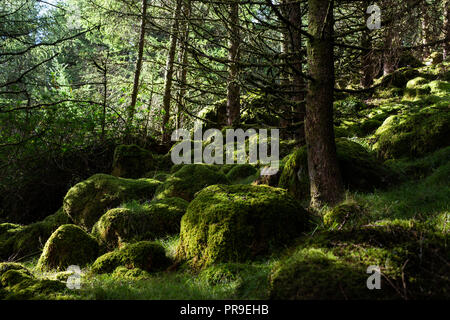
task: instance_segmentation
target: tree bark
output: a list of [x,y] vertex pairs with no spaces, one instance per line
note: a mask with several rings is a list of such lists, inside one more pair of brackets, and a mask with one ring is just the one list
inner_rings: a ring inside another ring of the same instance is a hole
[[374,74],[374,63],[372,57],[373,52],[371,51],[372,47],[372,41],[369,29],[365,29],[361,35],[361,47],[368,49],[369,50],[361,52],[361,66],[360,68],[361,72],[361,76],[360,83],[363,88],[368,88],[373,84]]
[[450,0],[445,0],[443,1],[444,11],[444,24],[443,26],[444,34],[446,41],[444,42],[443,51],[443,59],[445,60],[449,59],[450,55]]
[[230,61],[228,69],[227,98],[227,124],[230,126],[234,126],[240,123],[240,86],[238,81],[239,73],[239,47],[240,43],[239,24],[239,0],[232,0],[230,4],[229,21],[229,49],[228,56]]
[[[289,33],[289,29],[287,25],[285,25],[281,33],[281,57],[282,69],[280,74],[281,76],[281,85],[283,96],[287,90],[288,92],[291,84],[288,56],[290,51],[289,45],[290,39]],[[282,110],[282,116],[280,120],[280,124],[282,128],[286,128],[292,125],[292,111],[289,105],[283,103]],[[283,16],[287,17],[289,13],[288,5],[287,4],[287,0],[283,0],[281,10]],[[287,132],[281,132],[283,138],[288,138]]]
[[393,31],[389,27],[386,31],[386,32],[383,55],[383,75],[387,75],[395,71],[395,51],[393,47],[394,45],[394,36]]
[[281,126],[285,127],[295,123],[296,125],[294,136],[297,141],[304,141],[304,127],[303,123],[306,110],[304,101],[305,97],[304,88],[305,90],[305,83],[301,74],[302,70],[301,35],[299,28],[301,27],[302,21],[300,6],[300,2],[296,0],[284,0],[282,3],[282,12],[287,21],[285,28],[282,34],[282,52],[284,57],[283,62],[285,71],[282,74],[282,86],[285,90],[288,88],[290,98],[295,108],[286,110],[285,119],[281,119]]
[[333,122],[333,95],[335,79],[334,74],[333,39],[333,0],[309,0],[309,26],[308,30],[312,37],[308,42],[307,52],[308,56],[309,75],[312,79],[308,83],[305,129],[308,157],[308,166],[310,181],[311,207],[318,208],[325,204],[334,205],[343,199],[344,189],[337,159]]
[[180,84],[177,99],[176,129],[179,129],[181,124],[181,110],[185,108],[185,103],[184,99],[186,92],[186,81],[187,77],[188,65],[188,53],[187,46],[189,39],[189,25],[188,21],[190,17],[191,9],[191,0],[184,0],[183,9],[183,23],[181,28],[182,32],[181,31],[182,37],[180,47],[179,63],[181,66],[179,72],[179,78]]
[[302,26],[302,20],[300,8],[300,4],[297,0],[290,3],[290,9],[289,20],[292,25],[298,27],[296,28],[290,26],[292,53],[291,66],[293,74],[293,79],[292,83],[293,93],[292,99],[294,102],[294,123],[296,123],[295,139],[298,141],[303,141],[305,137],[303,121],[304,121],[306,110],[305,101],[305,95],[304,91],[305,87],[305,83],[301,74],[302,72],[301,35],[299,28]]
[[142,68],[143,59],[143,55],[145,40],[146,14],[147,14],[147,0],[142,0],[142,15],[141,20],[140,35],[138,49],[138,54],[136,63],[132,94],[131,97],[131,103],[128,109],[127,122],[126,128],[127,136],[129,136],[132,123],[134,118],[137,99],[139,88],[140,76]]
[[430,53],[430,48],[426,45],[431,41],[430,36],[430,18],[428,10],[429,10],[429,6],[425,0],[421,4],[421,35],[423,48],[422,51],[422,58],[425,59]]
[[182,1],[180,0],[176,0],[176,6],[175,11],[173,17],[173,23],[171,27],[169,50],[167,57],[166,64],[165,80],[163,100],[163,110],[164,110],[162,126],[162,138],[164,144],[170,141],[169,127],[171,98],[172,96],[171,94],[173,78],[175,56],[177,44],[178,28],[178,24],[181,9]]

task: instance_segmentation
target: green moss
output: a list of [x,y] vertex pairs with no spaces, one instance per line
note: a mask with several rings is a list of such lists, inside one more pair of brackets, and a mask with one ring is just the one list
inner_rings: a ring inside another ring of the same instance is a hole
[[428,83],[430,81],[422,77],[418,77],[409,81],[406,85],[405,96],[408,97],[415,97],[428,94],[431,93],[431,89]]
[[113,165],[112,175],[114,176],[128,178],[140,178],[144,176],[144,174],[150,170],[154,169],[155,165],[155,161],[153,153],[136,145],[120,145],[116,147],[114,152]]
[[38,299],[52,299],[60,297],[65,289],[65,285],[61,282],[44,279],[37,279],[33,276],[23,270],[16,270],[12,269],[4,273],[1,277],[0,281],[3,287],[4,287],[5,295],[4,299],[13,300]]
[[22,271],[27,274],[31,276],[32,274],[26,267],[19,263],[9,262],[3,262],[5,263],[0,263],[0,277],[5,273],[10,270],[17,270]]
[[[401,299],[446,298],[450,295],[449,286],[443,284],[449,281],[449,266],[441,261],[442,257],[448,257],[450,252],[443,237],[415,221],[386,221],[356,229],[336,231],[326,231],[316,234],[312,237],[305,237],[297,248],[291,252],[275,266],[270,277],[271,287],[271,298],[278,299]],[[365,283],[369,275],[365,272],[370,265],[378,266],[382,274],[381,281],[381,290],[368,290]]]
[[118,250],[107,253],[98,258],[93,264],[91,269],[93,273],[112,273],[118,266],[123,266],[129,269],[139,268],[148,272],[154,272],[163,270],[169,266],[171,262],[169,258],[167,258],[163,247],[155,242],[143,241],[127,245]]
[[109,250],[119,247],[124,243],[146,240],[152,240],[169,235],[177,234],[180,229],[180,221],[186,210],[188,204],[185,200],[178,198],[166,198],[161,200],[156,200],[144,205],[134,205],[129,208],[118,208],[110,210],[104,215],[100,219],[93,228],[92,234],[99,240],[100,244],[105,246]]
[[391,116],[385,120],[383,124],[375,133],[375,141],[373,148],[379,156],[385,159],[393,159],[405,157],[416,157],[423,156],[438,149],[448,145],[448,140],[447,138],[450,134],[450,116],[448,105],[441,108],[428,108],[416,113]]
[[224,284],[234,282],[241,282],[242,280],[240,273],[245,270],[244,265],[237,263],[221,263],[212,265],[202,270],[199,275],[200,278],[205,280],[208,284],[213,285]]
[[254,175],[257,171],[257,169],[253,166],[249,164],[240,164],[235,166],[226,174],[226,176],[229,181],[237,181],[250,176]]
[[65,224],[69,224],[71,223],[71,219],[65,214],[63,208],[61,207],[57,212],[53,214],[46,217],[43,221],[43,222],[51,224],[55,229],[60,226]]
[[108,208],[116,207],[125,201],[132,200],[148,200],[152,198],[157,188],[162,182],[150,179],[141,179],[135,180],[115,177],[103,174],[97,174],[84,181],[79,183],[70,189],[64,199],[63,206],[64,211],[72,220],[76,224],[90,230],[102,215],[106,212]]
[[365,216],[364,209],[356,202],[351,200],[347,200],[330,209],[325,213],[323,219],[324,225],[328,227],[333,229],[352,228],[358,225],[361,225],[368,222],[368,220]]
[[22,227],[21,225],[10,223],[3,223],[1,224],[0,225],[0,239],[8,238],[7,237],[8,233],[11,233],[21,229]]
[[95,239],[78,226],[68,224],[60,227],[54,232],[45,245],[43,252],[38,262],[37,269],[46,270],[51,270],[53,269],[62,270],[71,265],[85,266],[87,264],[95,260],[98,254],[98,244]]
[[189,165],[185,165],[165,181],[158,189],[156,193],[156,198],[160,199],[168,197],[178,197],[190,202],[197,192],[210,185],[217,184],[228,184],[229,182],[226,176],[222,173],[210,168],[211,166],[200,164],[191,164]]
[[285,157],[291,153],[295,148],[299,146],[299,142],[296,140],[280,140],[279,143],[279,156],[281,159]]
[[431,93],[437,95],[441,97],[445,97],[450,95],[450,79],[449,81],[435,80],[436,81],[432,81],[428,84]]
[[189,205],[186,213],[181,220],[180,242],[177,252],[178,259],[187,260],[193,267],[202,267],[218,262],[237,262],[270,252],[275,248],[286,244],[305,230],[308,222],[308,214],[297,201],[281,189],[267,186],[237,185],[215,185],[203,189]]
[[49,219],[51,221],[44,221],[38,222],[25,226],[17,226],[13,228],[9,228],[2,236],[0,233],[0,259],[6,260],[10,258],[18,259],[27,256],[40,254],[41,251],[45,243],[52,233],[52,232],[58,228],[58,223]]
[[163,172],[153,171],[155,172],[150,172],[146,174],[146,178],[149,178],[157,180],[161,182],[164,182],[170,175],[170,174]]
[[279,182],[279,187],[287,189],[294,196],[299,199],[304,199],[309,197],[309,176],[307,162],[307,155],[306,146],[296,149],[288,158],[281,174]]
[[220,170],[219,171],[224,174],[227,175],[233,168],[237,166],[237,164],[224,164],[220,166]]
[[[345,138],[340,138],[336,140],[337,154],[343,180],[346,187],[352,190],[365,191],[369,191],[389,185],[398,179],[394,171],[385,166],[380,162],[361,145]],[[284,188],[299,199],[305,199],[309,197],[309,176],[308,171],[306,146],[298,149],[291,154],[286,163],[280,177],[279,187]]]
[[387,99],[397,97],[402,97],[404,93],[404,89],[402,88],[393,87],[389,87],[385,89],[381,89],[377,90],[376,96],[379,98],[382,98]]
[[182,163],[180,164],[175,164],[171,167],[170,172],[172,174],[176,172],[186,165],[187,164]]
[[9,269],[9,270],[2,273],[0,282],[3,287],[10,287],[19,284],[20,282],[33,279],[34,277],[28,270],[24,269]]
[[386,161],[385,164],[407,177],[416,179],[419,178],[424,178],[429,175],[435,170],[439,167],[449,162],[450,160],[450,146],[438,150],[422,158],[414,159],[405,158],[399,159],[391,159]]
[[69,218],[60,208],[56,213],[47,217],[42,221],[25,226],[10,223],[0,224],[0,259],[6,260],[10,258],[18,259],[27,256],[40,254],[45,243],[52,233],[60,226],[70,222]]
[[112,275],[114,277],[112,278],[122,279],[143,280],[148,279],[151,277],[150,273],[139,268],[128,269],[128,268],[122,266],[118,266],[114,271]]
[[378,80],[376,83],[380,83],[381,81],[381,86],[382,88],[391,87],[404,88],[408,82],[408,81],[417,77],[421,74],[420,73],[417,69],[405,67],[406,68],[401,68],[397,70],[392,73],[385,76]]

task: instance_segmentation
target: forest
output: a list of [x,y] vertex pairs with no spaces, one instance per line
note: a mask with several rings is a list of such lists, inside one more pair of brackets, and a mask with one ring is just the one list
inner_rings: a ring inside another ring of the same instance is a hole
[[450,0],[0,0],[0,300],[431,300],[450,299]]

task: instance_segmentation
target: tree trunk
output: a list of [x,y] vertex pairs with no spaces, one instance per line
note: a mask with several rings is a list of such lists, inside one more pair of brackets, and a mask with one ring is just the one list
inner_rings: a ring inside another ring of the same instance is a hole
[[[283,29],[281,33],[281,59],[282,69],[280,74],[281,78],[281,89],[283,95],[290,90],[291,86],[291,81],[290,76],[288,56],[290,51],[289,46],[290,41],[289,30],[287,24]],[[289,128],[292,124],[292,111],[289,104],[284,104],[281,106],[282,114],[280,121],[281,128]],[[284,17],[288,17],[289,13],[287,2],[287,0],[283,0],[282,3],[281,11]],[[281,137],[286,139],[290,137],[283,130],[281,133]]]
[[239,46],[240,42],[239,27],[239,4],[238,0],[232,0],[230,4],[229,21],[229,51],[228,55],[230,61],[228,70],[227,99],[227,124],[231,126],[237,125],[240,121],[240,86],[238,81],[239,73]]
[[446,40],[444,43],[443,50],[443,59],[445,60],[449,59],[450,55],[450,0],[445,0],[443,1],[444,9],[444,23],[443,28],[444,32],[444,36]]
[[365,29],[361,35],[361,47],[365,48],[368,50],[361,53],[361,64],[360,68],[361,76],[360,83],[363,88],[368,88],[373,84],[374,72],[374,67],[372,57],[373,52],[372,51],[372,41],[369,29]]
[[170,141],[169,127],[170,113],[171,93],[173,78],[173,73],[175,57],[177,43],[178,29],[178,23],[182,4],[182,0],[176,0],[176,6],[175,11],[173,17],[173,23],[171,29],[170,39],[169,50],[166,62],[165,83],[164,87],[163,104],[163,110],[164,110],[162,126],[163,142],[166,143]]
[[309,32],[313,38],[309,39],[307,51],[308,57],[309,74],[312,79],[308,83],[305,129],[308,155],[308,166],[310,181],[311,207],[318,208],[325,204],[334,205],[343,199],[344,191],[342,180],[338,164],[333,125],[333,104],[334,78],[333,35],[333,0],[309,0]]
[[127,123],[126,127],[127,136],[129,136],[133,121],[134,118],[137,99],[139,88],[140,76],[142,68],[143,59],[143,55],[145,40],[146,14],[147,14],[147,0],[142,0],[142,14],[140,31],[140,35],[138,49],[138,53],[135,70],[133,89],[131,97],[131,103],[128,109]]
[[394,46],[394,36],[393,31],[389,27],[386,31],[386,32],[383,55],[383,75],[387,75],[395,71],[395,54],[393,46]]
[[101,132],[101,140],[103,143],[105,136],[106,117],[107,99],[108,92],[107,88],[108,86],[107,71],[107,66],[109,54],[109,52],[108,52],[104,63],[103,76],[103,101],[102,105],[103,109],[102,111]]
[[176,129],[179,129],[181,124],[181,110],[185,108],[185,103],[184,99],[186,92],[186,84],[188,65],[188,55],[187,44],[189,40],[189,21],[191,10],[191,0],[184,0],[183,11],[183,23],[181,28],[182,32],[181,31],[182,37],[180,47],[179,63],[181,66],[179,72],[179,77],[180,85],[177,98]]
[[421,4],[421,35],[423,48],[422,49],[422,58],[425,59],[430,53],[430,49],[427,45],[430,41],[430,22],[430,18],[428,10],[429,10],[429,6],[425,0]]
[[299,29],[302,23],[302,20],[300,8],[300,4],[298,1],[292,0],[289,6],[289,20],[292,25],[290,27],[292,54],[292,58],[290,62],[292,70],[292,86],[293,92],[292,99],[294,103],[294,121],[296,129],[295,132],[295,139],[298,141],[303,141],[305,137],[303,120],[304,121],[306,110],[304,101],[305,99],[305,92],[304,94],[305,85],[304,80],[301,74],[302,72],[301,34]]
[[302,70],[301,35],[299,28],[301,27],[302,19],[300,7],[300,2],[297,0],[284,0],[282,4],[282,13],[288,22],[286,24],[282,34],[282,45],[281,49],[284,58],[282,62],[284,70],[282,73],[282,85],[283,91],[288,91],[290,100],[293,102],[294,108],[286,108],[284,115],[285,118],[281,119],[281,126],[286,127],[295,124],[296,129],[294,135],[296,140],[300,141],[304,140],[304,128],[303,124],[305,113],[305,105],[304,103],[305,95],[304,91],[305,87],[304,79],[301,75]]

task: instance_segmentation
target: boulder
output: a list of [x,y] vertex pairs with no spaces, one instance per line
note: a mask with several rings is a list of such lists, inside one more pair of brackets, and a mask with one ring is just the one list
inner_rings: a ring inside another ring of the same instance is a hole
[[[292,250],[276,263],[269,278],[271,299],[294,300],[324,300],[421,299],[445,299],[449,297],[448,286],[442,284],[444,280],[448,282],[449,266],[441,258],[449,256],[450,250],[444,236],[413,220],[395,220],[393,221],[380,221],[354,229],[323,231],[304,238],[296,248]],[[381,290],[369,290],[367,286],[368,278],[375,273],[372,269],[369,273],[368,266],[379,266],[381,274],[380,281]]]
[[54,214],[39,222],[24,226],[8,223],[0,224],[0,259],[5,260],[12,258],[18,259],[26,256],[38,254],[40,253],[45,243],[54,231],[61,225],[65,223],[68,223],[69,219],[60,209]]
[[[345,138],[340,138],[336,140],[337,154],[343,180],[345,187],[351,190],[362,191],[371,191],[377,188],[385,187],[398,180],[396,173],[378,160],[361,145]],[[301,199],[307,199],[309,196],[309,178],[306,145],[294,151],[289,158],[286,163],[280,177],[279,187],[287,189],[292,194]]]
[[219,184],[228,184],[229,181],[225,175],[216,169],[212,169],[210,165],[198,164],[190,164],[183,166],[166,180],[156,191],[156,198],[160,199],[168,197],[178,197],[188,201],[192,200],[197,192],[210,185]]
[[66,288],[65,284],[59,281],[55,281],[46,279],[37,279],[25,268],[21,269],[11,269],[0,275],[0,298],[9,300],[46,299],[56,299],[62,296],[62,293]]
[[105,273],[112,273],[117,268],[121,266],[131,269],[138,268],[148,272],[155,272],[164,270],[171,264],[171,260],[166,256],[164,248],[156,242],[143,241],[127,245],[118,250],[107,253],[99,257],[93,264],[91,270],[94,273],[100,274]]
[[183,260],[187,260],[193,267],[203,267],[218,262],[237,262],[246,260],[262,254],[267,254],[274,248],[286,245],[306,229],[308,221],[308,214],[293,197],[284,190],[263,185],[259,186],[247,185],[214,185],[203,189],[189,205],[186,213],[181,220],[180,243],[177,249],[177,258]]
[[77,265],[82,267],[95,260],[98,255],[99,250],[97,241],[78,226],[69,224],[60,227],[53,233],[46,243],[42,254],[38,262],[38,268],[42,270],[63,270],[72,265]]
[[135,205],[131,208],[118,208],[112,209],[102,216],[98,222],[94,225],[92,233],[99,241],[101,245],[105,246],[109,250],[119,247],[125,243],[147,240],[154,240],[160,237],[179,233],[181,218],[186,211],[188,202],[180,198],[167,198],[159,200],[155,200],[147,204],[141,205]]
[[226,174],[226,176],[230,182],[231,181],[235,182],[253,175],[257,172],[257,169],[253,166],[249,164],[239,164],[235,166]]
[[374,135],[376,140],[371,149],[377,152],[378,156],[384,159],[397,159],[405,157],[411,158],[414,157],[420,157],[439,149],[449,145],[448,135],[450,137],[450,109],[448,105],[444,105],[431,108],[426,108],[415,113],[401,114],[388,117],[377,130]]
[[152,199],[157,188],[162,182],[151,179],[139,179],[135,180],[131,179],[120,178],[104,174],[97,174],[84,181],[77,184],[70,189],[66,195],[63,202],[63,207],[65,214],[69,216],[75,224],[89,230],[108,209],[116,207],[125,201],[134,200],[148,200]]
[[343,202],[326,211],[323,217],[323,222],[326,227],[339,230],[343,228],[351,228],[355,227],[364,223],[368,223],[369,219],[365,215],[364,208],[356,202],[351,200],[347,200]]
[[143,177],[145,173],[155,168],[155,161],[153,153],[136,145],[120,145],[116,147],[114,152],[113,165],[113,169],[111,174],[114,176],[126,178],[139,178]]

